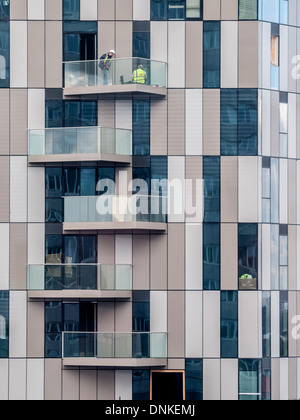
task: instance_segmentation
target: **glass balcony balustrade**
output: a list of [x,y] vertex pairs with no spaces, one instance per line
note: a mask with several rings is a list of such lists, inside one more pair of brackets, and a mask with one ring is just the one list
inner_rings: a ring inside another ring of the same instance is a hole
[[115,155],[118,162],[117,156],[124,157],[130,157],[132,153],[132,131],[130,130],[96,127],[82,127],[80,128],[55,128],[36,130],[29,130],[28,134],[29,148],[29,160],[39,156],[39,161],[48,159],[53,161],[64,155],[66,160],[82,160],[83,156],[89,156],[93,159],[105,160],[105,156],[110,156],[108,160],[114,160]]
[[[114,92],[129,91],[135,87],[143,88],[147,87],[156,88],[167,88],[167,63],[141,58],[122,58],[120,59],[112,59],[109,68],[101,68],[101,62],[97,61],[90,61],[68,62],[64,62],[64,82],[65,94],[92,93],[96,93],[97,89],[90,88],[100,88],[99,93],[101,93],[101,87],[104,93],[114,87]],[[139,65],[143,73],[134,73],[139,69]],[[83,90],[78,92],[78,88]]]
[[81,290],[85,291],[89,290],[94,291],[132,291],[132,265],[114,265],[92,264],[47,264],[43,265],[28,265],[28,291],[70,291]]
[[167,333],[147,333],[142,332],[122,333],[102,333],[68,332],[63,332],[63,358],[85,358],[108,359],[144,359],[167,358]]
[[168,198],[160,196],[146,196],[134,195],[130,197],[126,196],[116,196],[102,195],[104,196],[88,197],[79,196],[73,197],[64,197],[64,223],[107,223],[112,222],[116,224],[145,222],[156,223],[167,223],[167,212]]

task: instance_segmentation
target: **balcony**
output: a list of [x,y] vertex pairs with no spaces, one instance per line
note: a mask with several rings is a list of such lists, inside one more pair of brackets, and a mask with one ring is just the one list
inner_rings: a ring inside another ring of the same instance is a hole
[[[167,92],[167,63],[147,59],[133,58],[127,58],[125,59],[113,59],[108,73],[99,68],[99,61],[90,61],[68,62],[64,62],[64,96],[67,97],[75,95],[113,95],[121,95],[134,93],[138,93],[162,96],[166,96]],[[141,64],[146,74],[146,79],[142,83],[134,78],[134,72]]]
[[72,299],[95,299],[99,300],[106,299],[131,299],[132,295],[132,266],[128,265],[79,264],[48,264],[44,265],[28,265],[28,295],[29,299],[61,299],[65,298]]
[[107,367],[132,367],[143,368],[155,366],[165,366],[167,355],[167,333],[144,333],[140,332],[136,333],[93,333],[63,332],[63,366]]
[[83,127],[81,128],[64,128],[36,130],[29,130],[28,134],[29,154],[28,163],[51,163],[68,162],[91,161],[101,161],[122,163],[127,164],[131,164],[132,144],[132,134],[131,130],[127,130],[97,127]]
[[103,195],[96,197],[64,197],[64,221],[63,228],[65,232],[82,230],[86,231],[91,230],[105,231],[144,230],[148,231],[152,230],[161,231],[165,231],[167,227],[167,197],[144,196],[134,195],[130,197],[126,196],[113,196]]

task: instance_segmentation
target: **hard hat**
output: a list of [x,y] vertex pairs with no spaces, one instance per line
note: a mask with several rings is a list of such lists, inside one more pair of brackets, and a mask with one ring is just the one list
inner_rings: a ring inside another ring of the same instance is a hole
[[138,68],[143,69],[144,68],[143,65],[139,65]]
[[115,55],[116,54],[115,50],[110,50],[110,54],[111,53]]

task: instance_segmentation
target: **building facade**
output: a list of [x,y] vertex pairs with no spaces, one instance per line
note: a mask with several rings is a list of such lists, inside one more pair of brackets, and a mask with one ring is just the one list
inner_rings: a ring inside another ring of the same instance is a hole
[[[300,3],[296,0],[0,0],[0,248],[0,400],[155,400],[159,399],[196,400],[295,400],[300,398],[300,270],[298,257],[300,249],[300,133],[298,119],[300,108]],[[116,56],[98,62],[99,56],[115,49]]]

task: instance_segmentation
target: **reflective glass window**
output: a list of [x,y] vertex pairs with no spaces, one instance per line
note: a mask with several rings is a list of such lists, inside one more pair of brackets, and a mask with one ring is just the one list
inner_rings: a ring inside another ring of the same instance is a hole
[[168,161],[166,156],[151,156],[151,194],[157,196],[168,196],[168,182],[167,184],[168,176]]
[[63,321],[63,317],[62,302],[45,302],[45,358],[62,358],[62,349],[61,342],[62,344]]
[[63,19],[66,20],[80,20],[80,0],[63,0]]
[[149,401],[150,399],[150,371],[148,370],[133,370],[132,373],[132,398],[135,402],[135,400],[142,401]]
[[0,359],[2,358],[6,358],[6,360],[9,356],[9,292],[7,291],[0,291]]
[[238,292],[228,291],[222,291],[221,294],[221,358],[238,358]]
[[239,89],[238,112],[238,154],[241,156],[256,156],[258,152],[258,94],[257,90],[251,89]]
[[169,20],[184,20],[185,18],[185,0],[169,0],[168,8],[168,12]]
[[185,372],[186,400],[195,401],[203,401],[203,359],[186,359],[185,364]]
[[133,35],[133,57],[141,58],[150,59],[150,33],[148,32],[134,32]]
[[288,25],[289,21],[289,0],[280,0],[280,23]]
[[266,358],[270,358],[271,356],[271,292],[262,292],[262,332],[263,338],[262,342],[263,346],[263,357]]
[[288,292],[280,292],[280,357],[288,357],[289,355],[289,313],[288,308],[289,304],[288,299]]
[[220,222],[220,157],[203,156],[203,169],[204,191],[204,222]]
[[221,133],[221,155],[235,156],[238,155],[238,90],[234,89],[221,89],[221,127],[220,125]]
[[0,0],[0,20],[9,20],[10,16],[10,0]]
[[151,20],[167,20],[168,18],[168,0],[151,0]]
[[204,290],[220,290],[220,224],[214,223],[204,223],[203,226],[203,286]]
[[132,331],[135,332],[150,332],[150,291],[133,291],[132,308],[132,322],[133,320]]
[[280,13],[280,1],[278,0],[260,0],[260,15],[259,19],[265,21],[276,23],[279,23]]
[[198,20],[203,18],[203,0],[186,0],[186,18],[187,20],[191,20],[193,19]]
[[220,21],[212,22],[208,21],[204,21],[203,24],[203,88],[220,88]]
[[258,1],[256,0],[239,0],[239,19],[242,20],[257,20],[258,14]]
[[251,359],[239,359],[239,401],[257,401],[261,400],[261,360]]
[[150,155],[150,98],[145,100],[133,100],[132,108],[133,124],[133,155]]
[[239,224],[238,233],[238,268],[239,278],[241,279],[246,276],[250,279],[256,280],[256,286],[258,282],[257,280],[258,272],[258,224]]
[[10,84],[10,30],[9,21],[0,21],[0,88],[9,88]]

